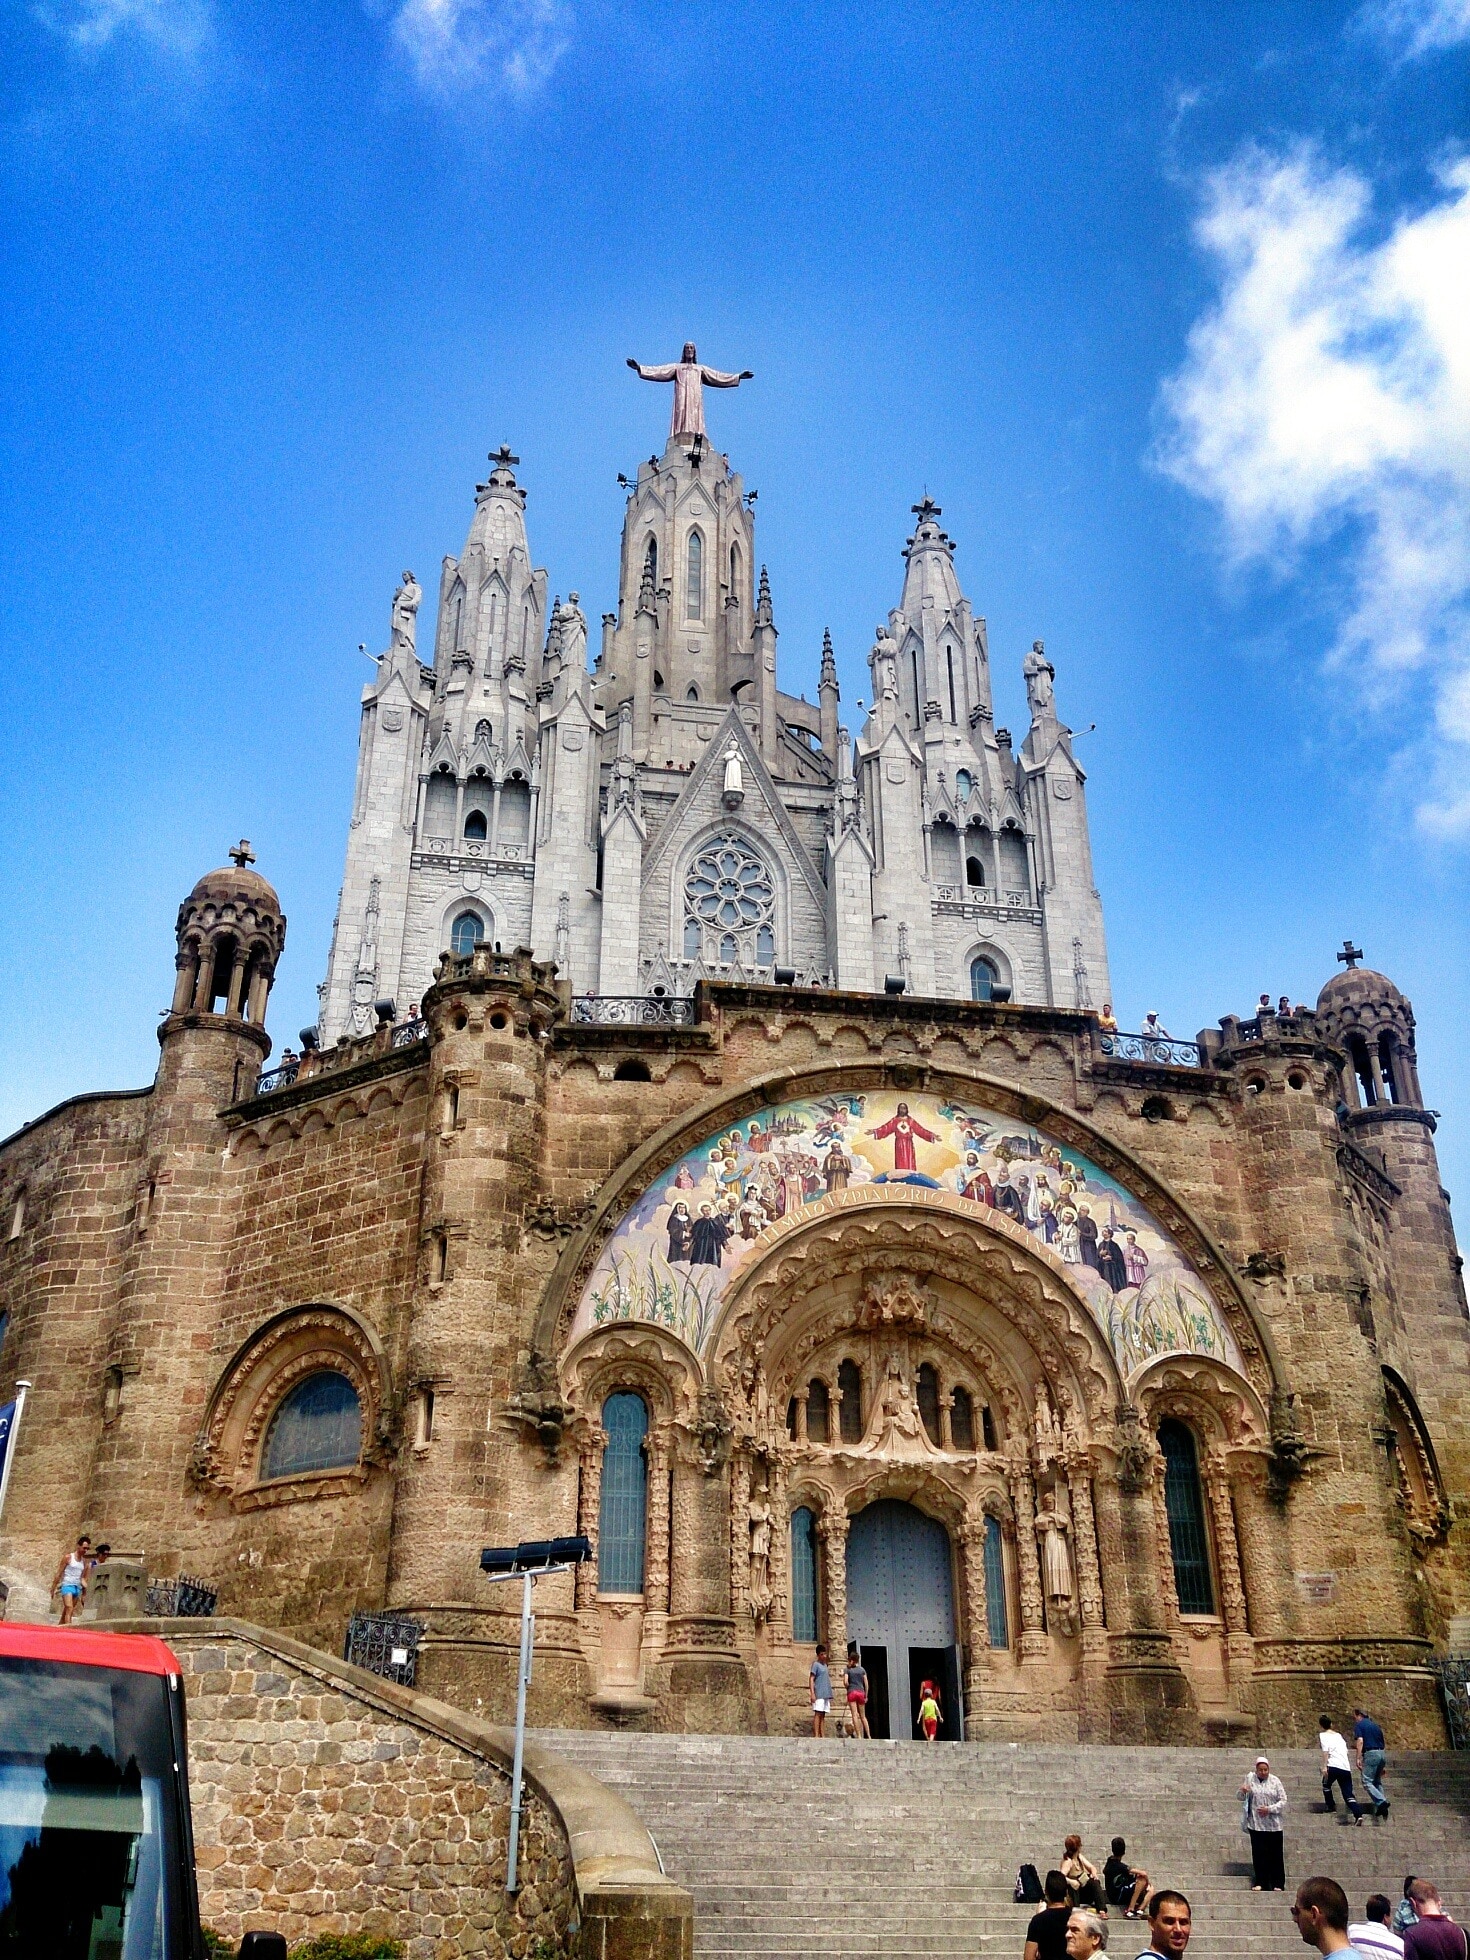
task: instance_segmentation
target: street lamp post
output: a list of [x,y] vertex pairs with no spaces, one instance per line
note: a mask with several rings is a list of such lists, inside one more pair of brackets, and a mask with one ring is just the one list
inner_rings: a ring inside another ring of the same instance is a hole
[[531,1679],[534,1638],[533,1591],[535,1580],[568,1572],[591,1556],[591,1543],[584,1535],[539,1541],[524,1541],[515,1547],[485,1547],[481,1554],[480,1567],[492,1584],[520,1578],[523,1586],[506,1890],[512,1897],[518,1889],[518,1857],[527,1690]]

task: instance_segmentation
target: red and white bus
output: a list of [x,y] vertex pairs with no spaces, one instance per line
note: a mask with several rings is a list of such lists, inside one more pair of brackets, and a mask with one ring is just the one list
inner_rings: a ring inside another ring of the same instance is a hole
[[188,1790],[184,1693],[178,1660],[162,1640],[149,1636],[0,1622],[0,1956],[5,1960],[203,1960]]

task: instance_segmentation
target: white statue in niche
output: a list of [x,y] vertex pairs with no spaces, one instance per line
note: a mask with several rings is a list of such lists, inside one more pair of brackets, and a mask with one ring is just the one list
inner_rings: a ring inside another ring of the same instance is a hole
[[1053,711],[1054,666],[1046,659],[1043,641],[1037,640],[1023,661],[1023,672],[1029,705],[1034,719],[1049,717]]
[[875,679],[880,697],[897,697],[897,664],[899,648],[886,623],[879,623],[875,635],[874,662]]
[[723,798],[727,807],[736,807],[743,799],[744,793],[743,772],[738,744],[732,739],[724,755]]
[[1043,1466],[1056,1457],[1062,1446],[1061,1432],[1046,1389],[1042,1387],[1038,1391],[1034,1421],[1035,1448],[1038,1465]]

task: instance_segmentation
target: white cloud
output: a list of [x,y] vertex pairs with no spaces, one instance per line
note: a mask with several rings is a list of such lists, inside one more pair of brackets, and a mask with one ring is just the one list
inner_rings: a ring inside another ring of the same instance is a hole
[[198,54],[212,34],[212,16],[209,0],[74,0],[63,6],[37,5],[36,17],[82,52],[105,48],[115,41],[136,38],[171,56],[188,59]]
[[1330,168],[1307,146],[1279,155],[1252,148],[1208,178],[1195,236],[1219,274],[1219,297],[1192,329],[1183,366],[1163,387],[1168,424],[1158,458],[1169,475],[1218,508],[1231,560],[1289,574],[1310,547],[1329,541],[1343,548],[1348,577],[1339,602],[1333,661],[1379,706],[1399,692],[1408,673],[1428,675],[1435,707],[1424,756],[1432,779],[1418,815],[1431,831],[1470,837],[1470,498],[1470,160],[1444,170],[1436,202],[1373,235],[1371,187],[1352,170]]
[[531,95],[548,80],[570,43],[571,16],[562,0],[401,0],[393,18],[392,33],[419,82],[434,93],[448,96],[486,85],[517,95]]
[[1470,41],[1470,0],[1369,0],[1357,17],[1357,25],[1400,51],[1404,59],[1417,59]]

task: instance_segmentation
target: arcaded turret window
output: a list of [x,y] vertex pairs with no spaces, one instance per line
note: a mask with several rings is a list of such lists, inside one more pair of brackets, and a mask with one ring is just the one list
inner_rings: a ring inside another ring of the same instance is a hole
[[686,571],[686,619],[693,621],[703,619],[702,597],[703,581],[703,540],[698,532],[691,532],[687,542]]
[[838,1374],[840,1438],[845,1443],[859,1443],[862,1439],[864,1428],[864,1415],[862,1399],[862,1378],[860,1366],[850,1358],[840,1363]]
[[451,933],[451,949],[457,956],[466,957],[473,953],[476,942],[486,937],[484,922],[477,913],[468,910],[456,916]]
[[817,1560],[816,1520],[812,1511],[804,1506],[796,1509],[791,1516],[791,1592],[792,1636],[797,1642],[814,1643],[818,1636]]
[[937,1448],[941,1440],[938,1376],[932,1364],[925,1362],[918,1368],[916,1388],[916,1399],[919,1413],[929,1439]]
[[998,1519],[991,1515],[986,1517],[984,1552],[988,1636],[990,1647],[1002,1649],[1010,1647],[1006,1581],[1002,1529]]
[[974,1430],[973,1403],[969,1391],[960,1385],[953,1390],[951,1414],[951,1439],[954,1449],[968,1451],[974,1450]]
[[1214,1600],[1208,1540],[1195,1437],[1183,1423],[1169,1418],[1159,1425],[1158,1438],[1165,1460],[1165,1500],[1176,1589],[1181,1613],[1213,1614]]
[[262,1457],[262,1479],[270,1479],[356,1465],[360,1454],[362,1422],[360,1400],[354,1385],[341,1373],[325,1370],[307,1377],[286,1395],[270,1422]]
[[602,1469],[598,1551],[600,1592],[620,1594],[640,1594],[643,1590],[646,1529],[647,1469],[645,1446],[648,1426],[647,1408],[639,1394],[621,1390],[609,1396],[602,1407],[602,1426],[608,1437]]

